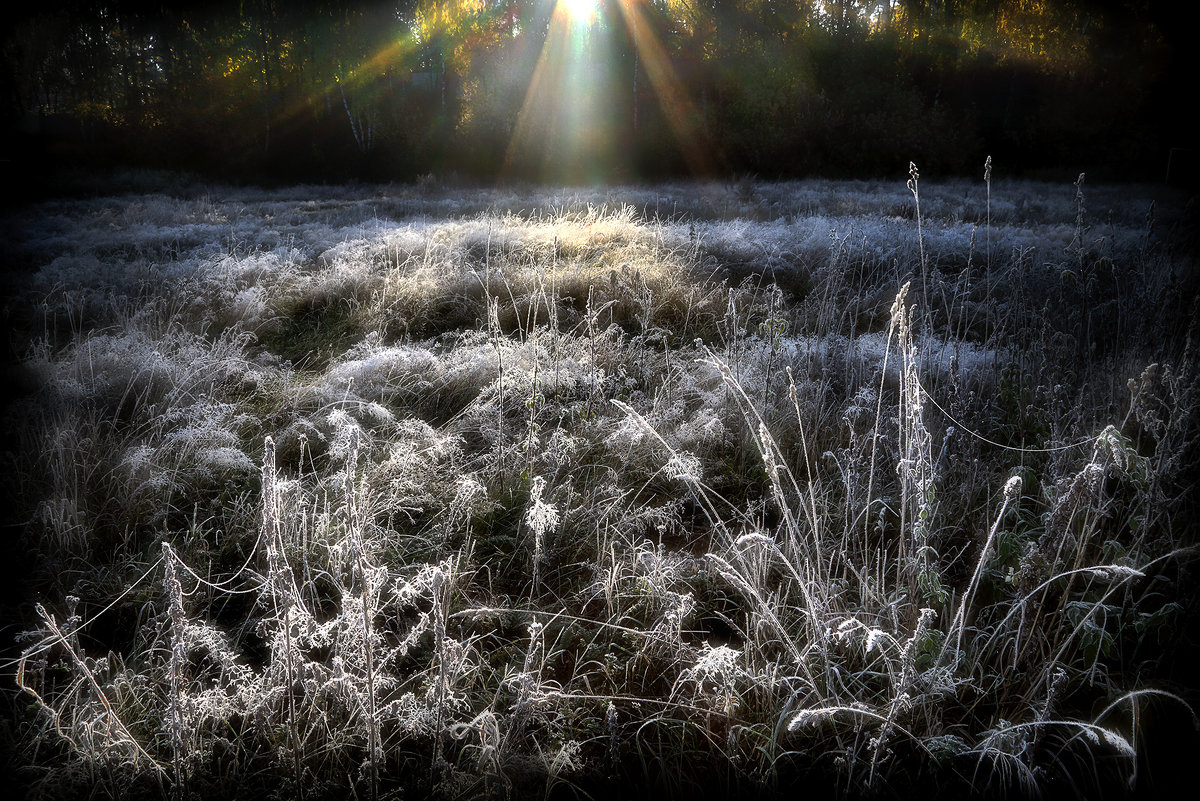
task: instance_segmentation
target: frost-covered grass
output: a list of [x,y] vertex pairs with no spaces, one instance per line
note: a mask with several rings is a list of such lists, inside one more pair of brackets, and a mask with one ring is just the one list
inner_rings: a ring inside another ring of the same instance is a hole
[[1191,340],[1197,284],[1184,198],[1149,189],[968,181],[917,186],[817,181],[561,190],[301,187],[272,191],[222,189],[43,203],[8,218],[10,315],[19,333],[28,392],[5,412],[19,445],[9,459],[31,589],[6,661],[14,767],[32,797],[498,797],[743,793],[773,797],[821,787],[852,796],[913,790],[1096,793],[1146,785],[1153,725],[1194,715],[1179,648],[1192,613],[1198,360]]

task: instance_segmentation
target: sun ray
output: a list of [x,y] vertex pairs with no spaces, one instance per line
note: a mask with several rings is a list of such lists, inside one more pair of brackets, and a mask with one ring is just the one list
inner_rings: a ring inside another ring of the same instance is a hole
[[617,4],[628,28],[655,93],[664,116],[674,135],[690,171],[695,175],[708,175],[712,170],[711,144],[698,123],[700,118],[673,66],[669,57],[647,18],[644,3],[633,0],[621,0]]
[[[565,166],[569,172],[598,174],[632,158],[631,148],[617,146],[617,130],[623,115],[613,113],[613,65],[606,49],[611,46],[612,27],[599,20],[602,6],[595,0],[555,0],[545,37],[506,148],[502,172],[512,176],[528,158],[541,159],[540,169],[552,176]],[[713,168],[713,147],[703,128],[700,114],[674,68],[670,55],[659,39],[645,2],[638,0],[619,0],[616,5],[631,42],[635,43],[640,67],[647,77],[665,123],[686,166],[696,176],[711,175]]]
[[555,180],[593,180],[607,173],[619,157],[615,144],[615,120],[610,112],[612,62],[607,56],[611,30],[598,23],[599,3],[557,1],[552,10],[547,31],[510,137],[503,165],[503,174],[510,175],[534,167]]
[[554,21],[544,43],[516,120],[516,124],[508,145],[503,168],[506,173],[513,170],[519,146],[531,137],[533,126],[533,112],[537,102],[551,91],[550,82],[551,68],[547,65],[561,63],[564,59],[568,42],[566,38],[556,34]]

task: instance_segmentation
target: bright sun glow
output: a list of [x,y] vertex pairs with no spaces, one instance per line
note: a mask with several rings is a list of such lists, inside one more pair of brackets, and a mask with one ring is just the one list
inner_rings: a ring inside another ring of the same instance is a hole
[[568,16],[574,22],[578,23],[589,24],[594,21],[598,13],[599,0],[559,0],[559,6]]
[[[709,175],[711,145],[697,121],[700,117],[673,66],[671,55],[655,33],[656,26],[648,9],[654,5],[636,0],[556,0],[545,38],[506,149],[503,166],[505,172],[533,169],[558,179],[587,180],[619,165],[630,166],[627,149],[622,147],[622,126],[628,124],[636,135],[640,109],[656,104],[659,110],[652,117],[665,123],[690,169],[697,175]],[[611,44],[622,36],[636,47],[635,75],[618,74],[610,58]],[[633,79],[633,96],[627,109],[616,109],[611,101],[618,81]]]

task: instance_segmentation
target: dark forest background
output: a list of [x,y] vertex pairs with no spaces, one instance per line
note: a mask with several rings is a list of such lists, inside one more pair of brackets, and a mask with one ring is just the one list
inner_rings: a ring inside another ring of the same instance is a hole
[[[1186,182],[1194,178],[1194,132],[1186,121],[1197,103],[1191,48],[1195,4],[1128,0],[605,0],[585,31],[569,30],[566,45],[553,43],[556,0],[414,0],[338,2],[315,0],[172,3],[75,1],[26,6],[8,15],[3,41],[3,170],[32,189],[63,170],[128,167],[179,170],[233,182],[447,179],[569,182],[649,180],[686,176],[873,177],[901,173],[911,159],[927,174],[975,174],[989,154],[1004,174],[1055,178],[1087,171],[1090,179]],[[544,52],[551,52],[536,92],[528,90]],[[556,108],[571,110],[575,127],[564,124]]]

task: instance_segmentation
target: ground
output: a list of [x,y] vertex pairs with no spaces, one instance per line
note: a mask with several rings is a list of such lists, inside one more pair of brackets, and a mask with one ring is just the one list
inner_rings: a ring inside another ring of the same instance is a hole
[[20,578],[7,602],[11,769],[31,796],[499,797],[727,793],[775,797],[813,786],[854,797],[906,791],[1111,794],[1167,782],[1182,744],[1194,741],[1191,654],[1196,463],[1195,232],[1187,197],[1158,187],[1092,186],[1003,181],[718,183],[579,189],[455,189],[433,186],[238,188],[171,184],[158,192],[51,200],[8,213],[7,314],[18,359],[5,416]]

